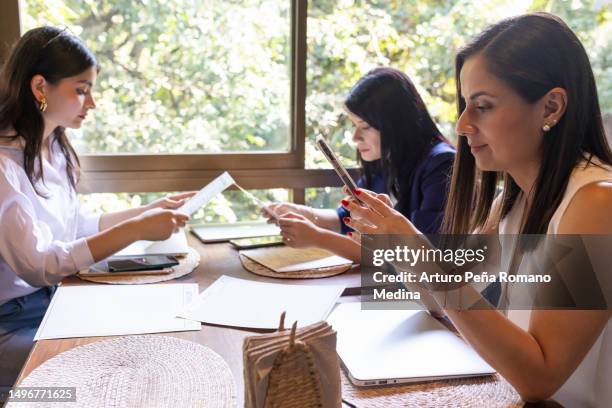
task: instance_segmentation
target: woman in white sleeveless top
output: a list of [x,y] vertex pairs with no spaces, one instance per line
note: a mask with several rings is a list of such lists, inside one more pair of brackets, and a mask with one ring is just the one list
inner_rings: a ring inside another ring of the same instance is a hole
[[[483,234],[510,233],[519,234],[611,234],[612,224],[612,154],[605,138],[594,78],[585,50],[576,36],[558,17],[545,13],[534,13],[504,20],[490,27],[459,52],[456,59],[456,75],[459,119],[456,126],[459,138],[445,218],[445,232],[453,234],[476,232]],[[612,335],[609,328],[610,310],[532,310],[526,324],[521,327],[497,310],[445,311],[463,336],[485,360],[510,382],[526,401],[541,401],[551,397],[566,406],[612,406],[612,387],[604,383],[612,373]],[[360,233],[420,234],[412,224],[389,206],[386,197],[362,190],[359,195],[375,212],[351,200],[348,206],[353,218],[348,224]],[[502,193],[495,197],[500,180],[504,182]]]

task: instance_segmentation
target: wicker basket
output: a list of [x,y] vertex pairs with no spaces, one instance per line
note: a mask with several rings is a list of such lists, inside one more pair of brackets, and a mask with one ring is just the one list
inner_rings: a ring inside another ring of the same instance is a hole
[[309,346],[305,342],[295,341],[295,335],[296,323],[292,328],[289,344],[280,352],[275,361],[269,376],[269,381],[264,408],[291,408],[322,407],[321,386],[320,377]]
[[245,339],[244,352],[245,372],[245,407],[250,408],[323,408],[330,406],[339,406],[341,402],[340,367],[335,348],[336,344],[336,333],[325,321],[297,329],[297,321],[289,331],[284,329],[284,313],[282,314],[278,332],[271,334],[255,336]]

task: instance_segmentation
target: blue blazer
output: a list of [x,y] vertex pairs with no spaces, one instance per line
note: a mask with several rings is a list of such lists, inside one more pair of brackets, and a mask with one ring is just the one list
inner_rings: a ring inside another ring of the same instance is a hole
[[[412,180],[406,180],[411,186],[409,199],[405,208],[400,208],[396,205],[395,209],[411,220],[418,230],[425,234],[434,234],[439,232],[446,202],[448,186],[456,149],[444,142],[440,142],[432,147],[428,154],[417,166]],[[388,194],[385,177],[381,175],[375,177],[369,189],[375,192]],[[341,232],[345,234],[352,230],[343,223],[343,218],[350,215],[349,211],[341,206],[337,210],[341,225]],[[357,181],[357,185],[364,188],[365,178],[363,177]]]

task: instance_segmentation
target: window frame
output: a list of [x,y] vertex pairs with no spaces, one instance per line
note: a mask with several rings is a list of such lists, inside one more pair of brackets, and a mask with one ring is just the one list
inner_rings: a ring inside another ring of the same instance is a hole
[[[147,192],[193,190],[209,182],[221,172],[227,170],[243,187],[253,189],[278,188],[289,188],[293,201],[303,203],[307,187],[341,186],[340,181],[332,170],[305,169],[306,120],[305,115],[306,91],[307,21],[308,0],[291,0],[291,31],[290,38],[291,44],[290,143],[288,152],[247,152],[172,154],[80,154],[83,175],[78,187],[81,193],[108,192]],[[0,43],[11,44],[21,36],[20,14],[24,7],[23,0],[5,0],[0,5]],[[8,51],[0,49],[0,61]]]

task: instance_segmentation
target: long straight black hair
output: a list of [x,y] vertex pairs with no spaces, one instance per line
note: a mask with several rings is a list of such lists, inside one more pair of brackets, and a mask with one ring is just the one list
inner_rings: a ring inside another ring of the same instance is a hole
[[[490,72],[508,85],[528,103],[535,103],[554,87],[566,89],[568,99],[565,114],[543,139],[541,165],[533,191],[533,200],[521,232],[527,234],[545,234],[551,218],[561,201],[571,174],[574,168],[582,158],[591,159],[594,155],[605,164],[612,165],[612,153],[606,139],[598,100],[596,84],[587,54],[579,39],[561,19],[551,14],[539,12],[506,19],[489,27],[458,53],[455,60],[458,116],[465,110],[465,102],[461,97],[460,71],[466,60],[476,55],[483,57]],[[466,139],[460,137],[443,224],[443,232],[453,234],[466,234],[484,226],[491,210],[498,182],[503,179],[504,185],[501,208],[500,219],[508,215],[521,189],[507,173],[478,170]]]
[[[42,195],[36,186],[37,182],[44,179],[42,160],[42,147],[44,127],[43,115],[31,89],[31,79],[36,75],[42,75],[51,86],[57,84],[61,79],[77,75],[92,67],[99,69],[96,59],[89,49],[76,37],[63,29],[47,26],[33,29],[24,34],[13,48],[0,73],[0,130],[13,129],[15,134],[7,137],[14,139],[22,137],[25,142],[24,151],[24,169],[37,194]],[[79,159],[66,136],[64,127],[58,127],[53,131],[67,164],[67,175],[72,187],[76,188]]]
[[401,212],[408,207],[412,179],[416,168],[434,145],[442,141],[448,142],[441,133],[431,117],[423,101],[409,77],[404,73],[394,68],[380,67],[369,72],[354,85],[345,101],[346,108],[380,132],[381,146],[381,159],[373,162],[363,161],[358,153],[358,159],[362,167],[366,183],[366,188],[370,188],[374,175],[385,174],[388,191],[393,194],[398,201],[397,208]]

